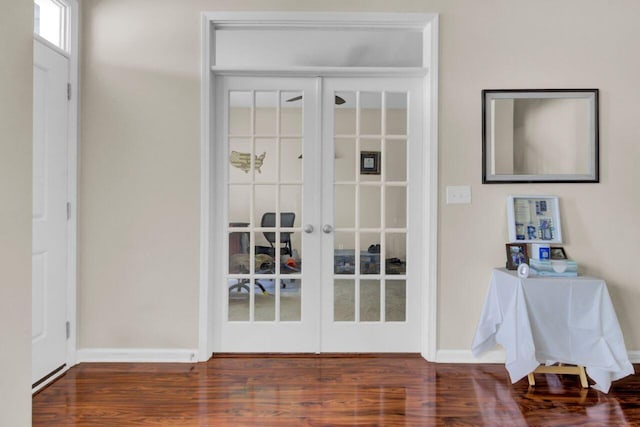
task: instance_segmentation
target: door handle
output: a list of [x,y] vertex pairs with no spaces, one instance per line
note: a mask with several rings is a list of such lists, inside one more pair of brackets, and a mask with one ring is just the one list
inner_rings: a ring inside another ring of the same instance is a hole
[[303,228],[303,231],[308,234],[313,232],[314,231],[314,227],[310,224],[306,224]]
[[325,234],[329,234],[330,233],[333,231],[333,227],[331,225],[327,224],[325,224],[322,229],[322,230]]

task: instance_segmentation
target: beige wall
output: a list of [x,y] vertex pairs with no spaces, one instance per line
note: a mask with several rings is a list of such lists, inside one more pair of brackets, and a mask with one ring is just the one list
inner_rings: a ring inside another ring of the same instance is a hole
[[0,425],[21,427],[31,425],[31,232],[32,130],[33,10],[32,1],[3,2],[0,18],[0,249],[0,347]]
[[[469,349],[492,268],[505,262],[504,244],[507,239],[505,198],[509,194],[557,194],[560,198],[567,254],[582,265],[582,272],[606,278],[630,350],[640,350],[640,312],[640,285],[632,269],[640,254],[640,191],[636,188],[640,179],[637,119],[638,111],[640,63],[636,20],[640,13],[640,3],[634,0],[612,2],[575,0],[556,1],[500,0],[474,1],[454,0],[318,0],[302,2],[295,0],[153,0],[95,0],[84,3],[84,44],[82,70],[82,134],[80,190],[80,345],[84,347],[193,347],[197,346],[199,179],[199,120],[200,10],[304,10],[426,12],[440,12],[439,153],[438,301],[439,347],[443,349]],[[580,185],[481,185],[481,90],[485,88],[573,88],[596,87],[601,89],[601,184]],[[471,184],[474,202],[470,205],[444,205],[444,187]]]

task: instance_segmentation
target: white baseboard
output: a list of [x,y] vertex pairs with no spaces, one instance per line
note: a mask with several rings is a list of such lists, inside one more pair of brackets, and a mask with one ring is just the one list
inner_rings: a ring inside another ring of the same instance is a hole
[[[473,357],[471,350],[437,350],[435,361],[441,363],[505,363],[505,352],[501,349],[494,349],[485,353],[478,358]],[[640,351],[628,351],[628,357],[631,363],[640,363]]]
[[90,348],[92,349],[78,349],[76,363],[103,362],[110,362],[167,363],[171,362],[184,363],[194,363],[198,361],[198,353],[197,349],[149,349],[145,348],[139,349]]

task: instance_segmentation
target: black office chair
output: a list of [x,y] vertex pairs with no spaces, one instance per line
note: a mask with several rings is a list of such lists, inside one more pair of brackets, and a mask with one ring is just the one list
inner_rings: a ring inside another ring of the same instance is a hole
[[[263,232],[264,237],[269,243],[271,247],[264,247],[256,246],[256,253],[267,253],[275,258],[275,254],[276,232]],[[281,255],[287,255],[292,256],[293,254],[291,243],[291,232],[280,232],[280,244],[285,246],[279,246]],[[281,212],[280,227],[284,227],[289,228],[294,226],[295,217],[295,213],[291,212]],[[263,214],[261,221],[261,227],[268,228],[275,228],[276,213],[268,212]]]

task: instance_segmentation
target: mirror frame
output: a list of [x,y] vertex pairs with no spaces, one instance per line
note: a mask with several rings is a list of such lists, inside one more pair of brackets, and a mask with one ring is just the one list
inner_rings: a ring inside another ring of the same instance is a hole
[[[483,89],[482,94],[482,184],[525,183],[599,183],[599,89]],[[503,99],[506,98],[525,98],[548,99],[584,98],[590,100],[590,116],[592,125],[589,130],[590,136],[590,153],[589,166],[590,174],[542,174],[538,175],[530,174],[490,174],[490,162],[491,158],[490,135],[491,108],[489,108],[490,102],[495,99]]]

